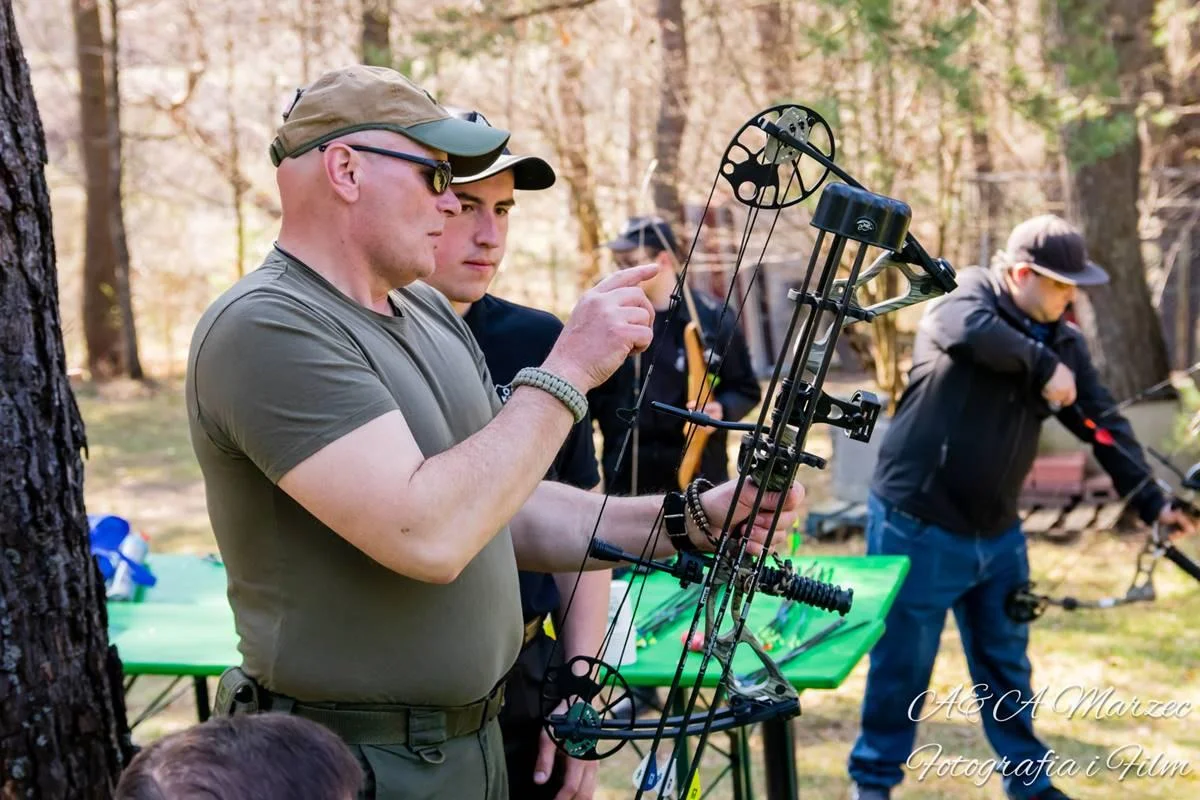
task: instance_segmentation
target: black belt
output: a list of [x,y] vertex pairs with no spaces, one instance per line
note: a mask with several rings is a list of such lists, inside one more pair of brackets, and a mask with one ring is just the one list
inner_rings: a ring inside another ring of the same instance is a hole
[[349,744],[367,745],[406,744],[420,747],[436,745],[447,740],[478,732],[498,715],[503,704],[504,688],[502,682],[488,697],[466,706],[446,707],[407,706],[384,704],[306,703],[265,690],[264,694],[270,697],[270,710],[294,714],[316,722],[330,729]]

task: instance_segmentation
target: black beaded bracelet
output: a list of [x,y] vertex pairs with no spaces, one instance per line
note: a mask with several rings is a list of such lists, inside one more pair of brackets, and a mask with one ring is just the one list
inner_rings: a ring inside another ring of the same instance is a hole
[[700,502],[700,493],[714,487],[713,483],[706,479],[698,477],[691,482],[686,489],[685,496],[687,511],[693,522],[714,547],[718,544],[718,539],[713,533],[706,514]]

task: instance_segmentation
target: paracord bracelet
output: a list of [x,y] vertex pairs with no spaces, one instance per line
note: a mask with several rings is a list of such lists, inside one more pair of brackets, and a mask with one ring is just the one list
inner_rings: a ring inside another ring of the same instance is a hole
[[517,372],[510,384],[510,389],[525,385],[543,390],[560,400],[571,411],[575,423],[581,422],[588,412],[588,404],[585,395],[565,379],[539,367],[526,367]]
[[700,493],[714,487],[713,483],[706,479],[698,477],[689,484],[685,492],[686,506],[692,521],[700,530],[711,544],[716,547],[718,540],[713,534],[706,514],[700,502]]

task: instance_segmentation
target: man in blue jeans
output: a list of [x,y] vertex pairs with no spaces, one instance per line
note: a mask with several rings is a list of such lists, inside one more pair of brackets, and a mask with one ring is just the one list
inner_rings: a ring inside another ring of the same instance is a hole
[[[1029,578],[1029,566],[1017,506],[1021,486],[1034,458],[1042,422],[1052,414],[1081,439],[1092,441],[1081,414],[1096,418],[1116,405],[1093,368],[1082,333],[1063,318],[1079,287],[1107,282],[1107,273],[1088,259],[1081,235],[1060,218],[1044,214],[1019,224],[990,268],[962,269],[956,290],[931,304],[917,331],[909,383],[880,450],[868,504],[867,553],[907,556],[911,569],[887,617],[885,634],[871,653],[859,735],[848,760],[856,800],[884,800],[901,780],[913,748],[918,721],[942,712],[926,694],[948,609],[954,612],[976,694],[961,696],[958,708],[978,715],[999,763],[1006,794],[1015,800],[1066,800],[1046,772],[1055,762],[1034,732],[1028,623],[1013,622],[1004,611],[1006,595]],[[1115,413],[1103,418],[1119,447],[1094,446],[1095,457],[1146,522],[1157,520],[1191,533],[1192,521],[1170,506],[1154,482],[1128,421]]]

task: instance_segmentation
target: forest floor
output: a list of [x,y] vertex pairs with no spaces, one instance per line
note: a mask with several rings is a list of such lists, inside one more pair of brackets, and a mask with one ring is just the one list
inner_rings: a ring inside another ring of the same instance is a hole
[[[1045,689],[1036,728],[1055,753],[1058,785],[1073,797],[1099,800],[1117,797],[1175,799],[1200,796],[1200,638],[1193,625],[1200,616],[1200,589],[1166,561],[1156,574],[1157,602],[1108,611],[1068,613],[1053,609],[1033,625],[1030,649],[1035,689]],[[137,384],[83,385],[76,389],[88,436],[85,489],[88,512],[121,514],[151,538],[152,551],[206,554],[217,550],[208,524],[202,480],[189,443],[181,382],[168,382],[149,390]],[[867,665],[865,658],[838,689],[802,694],[802,715],[794,721],[797,738],[796,756],[802,797],[832,800],[847,797],[846,759],[856,736]],[[992,756],[976,714],[936,711],[919,728],[917,742],[925,756],[915,760],[896,798],[1003,798],[998,777],[979,778],[981,763]],[[1031,540],[1030,557],[1035,581],[1084,597],[1124,593],[1145,531],[1118,534],[1101,531],[1078,546]],[[930,688],[941,699],[957,690],[969,695],[971,683],[952,615],[945,629]],[[1114,701],[1173,701],[1182,705],[1174,716],[1158,717],[1113,705],[1090,714],[1065,708],[1084,690],[1110,690]],[[600,764],[600,799],[631,797],[637,757],[629,747]],[[191,693],[185,692],[163,712],[143,722],[133,733],[141,744],[196,721]],[[732,797],[728,781],[710,784],[722,768],[718,754],[709,751],[702,772],[702,787],[710,798]],[[166,683],[166,679],[141,678],[128,695],[130,720]],[[839,542],[805,543],[809,553],[862,553],[861,536]],[[813,505],[830,496],[828,470],[803,476]],[[764,796],[761,739],[756,730],[750,740],[755,795]],[[809,448],[828,456],[831,446],[826,430],[816,430]],[[937,749],[942,751],[937,765],[921,772]],[[712,743],[724,747],[724,736],[715,736]]]

